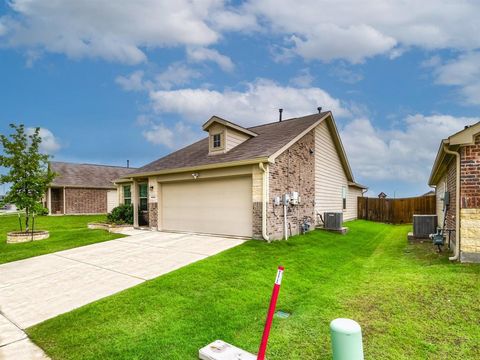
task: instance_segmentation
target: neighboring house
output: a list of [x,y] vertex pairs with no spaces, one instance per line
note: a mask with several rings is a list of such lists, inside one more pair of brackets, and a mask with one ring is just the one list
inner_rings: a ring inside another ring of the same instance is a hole
[[480,122],[479,122],[441,141],[439,150],[432,169],[428,185],[435,187],[436,195],[438,222],[441,227],[444,223],[447,229],[453,229],[455,233],[453,241],[454,255],[450,260],[460,260],[466,262],[480,262]]
[[430,190],[432,191],[428,191],[428,192],[423,194],[422,196],[421,194],[422,197],[427,196],[434,196],[436,195],[435,190]]
[[49,209],[49,214],[103,214],[111,211],[119,203],[117,191],[113,181],[135,170],[131,168],[102,165],[69,163],[63,162],[50,162],[49,166],[52,171],[57,174],[48,189],[44,201],[44,206]]
[[[208,137],[148,164],[116,182],[119,187],[121,202],[134,204],[135,226],[143,225],[160,230],[206,233],[259,238],[270,240],[284,237],[286,228],[289,234],[298,234],[304,221],[309,221],[313,228],[318,214],[328,211],[343,212],[345,220],[355,219],[357,215],[357,197],[362,196],[364,187],[355,182],[331,112],[317,114],[246,128],[215,116],[203,125],[203,130],[209,133]],[[283,207],[278,201],[286,193],[294,198],[287,207],[287,223],[285,227]]]
[[387,194],[386,194],[383,192],[382,192],[378,194],[378,198],[383,199],[387,198]]

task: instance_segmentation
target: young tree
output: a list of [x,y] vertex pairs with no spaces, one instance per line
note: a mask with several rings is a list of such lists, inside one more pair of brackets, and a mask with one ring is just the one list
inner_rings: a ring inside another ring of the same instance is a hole
[[9,125],[15,132],[10,137],[0,134],[0,141],[3,147],[3,154],[0,155],[0,166],[7,168],[8,172],[4,175],[0,175],[0,184],[10,183],[10,188],[3,201],[5,203],[12,203],[16,205],[18,209],[25,210],[26,215],[25,220],[25,230],[29,232],[29,220],[31,215],[36,212],[39,212],[42,208],[41,200],[46,191],[49,184],[53,179],[55,174],[51,172],[48,166],[49,155],[40,153],[39,147],[42,140],[39,134],[41,128],[36,128],[32,134],[27,134],[23,124],[19,125],[11,124]]

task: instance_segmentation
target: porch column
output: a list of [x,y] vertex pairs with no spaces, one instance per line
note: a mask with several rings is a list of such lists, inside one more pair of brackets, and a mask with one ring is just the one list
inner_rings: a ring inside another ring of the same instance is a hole
[[50,215],[52,214],[51,209],[51,187],[49,187],[48,190],[48,195],[47,195],[48,197],[47,201],[48,213]]
[[63,187],[63,213],[65,216],[66,212],[66,189],[67,188]]
[[133,206],[133,212],[134,224],[133,224],[135,228],[138,228],[139,226],[138,212],[139,206],[138,187],[138,183],[135,179],[132,184],[131,193],[132,202]]

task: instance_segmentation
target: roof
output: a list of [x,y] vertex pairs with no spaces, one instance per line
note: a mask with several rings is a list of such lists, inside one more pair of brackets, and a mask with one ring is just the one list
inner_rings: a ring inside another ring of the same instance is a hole
[[349,180],[348,185],[352,187],[356,187],[363,190],[367,190],[369,188],[366,186],[358,183],[356,182],[350,181]]
[[61,162],[56,162],[52,161],[50,164],[50,169],[57,174],[50,186],[57,187],[74,187],[115,189],[114,188],[113,180],[126,175],[137,169],[133,168],[130,168],[115,166],[91,164],[84,164]]
[[254,137],[258,135],[254,132],[241,126],[224,119],[217,116],[213,116],[202,126],[203,130],[207,130],[213,123],[218,123],[227,127],[243,133],[247,135],[252,136]]
[[433,165],[428,183],[431,186],[435,186],[439,182],[446,170],[451,160],[453,155],[449,154],[445,151],[445,147],[448,147],[452,150],[456,150],[460,147],[474,144],[476,136],[480,134],[480,121],[470,126],[467,126],[462,130],[452,135],[446,139],[441,140],[437,155]]
[[248,128],[247,130],[258,135],[247,140],[225,153],[216,155],[209,155],[208,137],[203,139],[148,164],[135,171],[128,177],[136,177],[152,175],[159,173],[169,173],[199,169],[263,162],[274,162],[275,158],[323,121],[327,122],[346,174],[348,181],[354,182],[350,166],[331,112],[327,111],[306,116],[284,120]]

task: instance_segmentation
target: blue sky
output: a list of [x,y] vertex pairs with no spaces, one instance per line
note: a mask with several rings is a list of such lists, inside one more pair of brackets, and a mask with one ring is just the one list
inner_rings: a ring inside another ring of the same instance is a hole
[[415,196],[428,190],[426,183],[440,139],[480,120],[478,113],[480,102],[480,47],[479,26],[480,5],[473,1],[388,1],[365,1],[360,8],[353,0],[227,2],[216,0],[197,2],[184,1],[82,2],[39,0],[0,2],[0,133],[6,133],[10,122],[42,127],[44,150],[53,155],[55,160],[124,165],[128,158],[133,166],[141,166],[202,136],[201,125],[214,113],[245,126],[275,121],[281,106],[286,117],[315,113],[317,105],[333,111],[357,181],[368,185],[373,193],[383,191],[392,196]]

